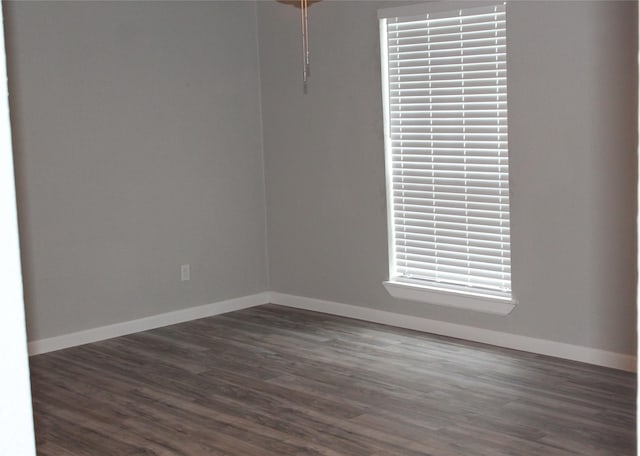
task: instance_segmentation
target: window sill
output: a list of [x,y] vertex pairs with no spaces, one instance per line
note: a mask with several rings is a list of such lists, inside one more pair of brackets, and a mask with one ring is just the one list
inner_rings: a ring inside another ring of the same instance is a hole
[[401,299],[423,302],[430,304],[469,310],[496,315],[507,315],[514,309],[517,302],[511,298],[505,298],[483,295],[464,294],[425,286],[416,284],[396,281],[386,281],[382,283],[391,296]]

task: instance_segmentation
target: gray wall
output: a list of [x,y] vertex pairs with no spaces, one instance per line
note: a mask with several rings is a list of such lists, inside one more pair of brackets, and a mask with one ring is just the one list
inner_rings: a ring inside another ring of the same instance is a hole
[[636,188],[637,94],[637,7],[635,2],[515,2],[509,5],[508,20],[510,146],[511,160],[513,285],[519,305],[509,316],[499,317],[392,299],[380,284],[387,276],[386,214],[378,36],[376,11],[383,3],[359,1],[324,2],[310,8],[311,67],[310,94],[303,96],[300,81],[299,28],[295,9],[269,2],[259,2],[259,32],[267,186],[269,270],[273,290],[624,353],[635,353]]
[[[267,289],[625,353],[635,352],[635,270],[637,34],[636,2],[514,2],[509,9],[509,87],[514,289],[520,304],[507,318],[392,299],[380,284],[387,276],[385,194],[377,10],[385,4],[373,1],[322,1],[310,10],[312,69],[309,95],[301,94],[298,10],[272,1],[257,2],[113,2],[10,2],[5,4],[10,86],[29,337],[33,340],[259,292]],[[266,243],[262,138],[266,157],[268,238]],[[179,264],[192,264],[192,281],[179,282]],[[268,270],[265,266],[265,243],[269,250]]]
[[[29,339],[39,339],[267,290],[265,259],[265,215],[260,122],[258,65],[256,35],[256,5],[252,2],[10,2],[5,4],[10,89]],[[190,262],[192,281],[179,282],[179,265]]]

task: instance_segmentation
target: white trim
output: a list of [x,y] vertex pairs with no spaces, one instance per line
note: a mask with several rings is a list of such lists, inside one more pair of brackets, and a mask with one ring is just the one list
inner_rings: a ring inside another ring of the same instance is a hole
[[320,312],[425,332],[457,338],[513,349],[598,365],[632,372],[636,372],[636,357],[631,355],[616,353],[588,347],[541,339],[433,320],[340,303],[279,293],[271,293],[270,302],[290,307]]
[[449,12],[462,9],[479,8],[483,8],[500,4],[506,4],[506,1],[490,1],[469,0],[465,1],[429,1],[412,5],[390,7],[378,9],[378,19],[383,19],[395,17],[412,16],[427,14],[436,14],[444,12]]
[[35,355],[125,335],[216,315],[265,304],[269,302],[270,293],[264,292],[256,294],[180,310],[138,319],[90,329],[49,338],[32,341],[28,345],[29,355]]
[[383,115],[384,144],[385,158],[386,204],[387,226],[387,246],[389,265],[389,274],[393,274],[396,268],[395,259],[395,231],[393,228],[394,224],[393,197],[393,184],[392,167],[387,164],[389,160],[389,152],[391,149],[391,131],[389,115],[389,92],[388,51],[388,39],[386,27],[387,18],[380,18],[379,22],[381,70],[381,80]]
[[395,298],[416,301],[441,306],[459,308],[478,312],[504,316],[509,314],[515,307],[515,302],[510,298],[503,298],[477,294],[478,295],[464,294],[445,289],[437,289],[411,283],[406,283],[392,280],[383,282],[383,285],[389,294]]
[[632,372],[636,372],[636,360],[635,356],[547,340],[428,319],[335,302],[275,292],[265,292],[241,297],[139,319],[30,342],[28,346],[30,356],[143,331],[270,303],[351,318],[429,333],[467,340],[518,350],[598,365]]

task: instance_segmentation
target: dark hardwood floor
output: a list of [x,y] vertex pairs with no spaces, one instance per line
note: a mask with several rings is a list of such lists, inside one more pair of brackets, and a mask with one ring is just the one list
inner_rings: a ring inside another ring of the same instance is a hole
[[291,455],[420,456],[534,456],[602,455],[619,456],[635,454],[635,375],[619,371],[310,312],[268,305],[32,357],[31,372],[38,454],[55,456],[186,455],[281,456]]

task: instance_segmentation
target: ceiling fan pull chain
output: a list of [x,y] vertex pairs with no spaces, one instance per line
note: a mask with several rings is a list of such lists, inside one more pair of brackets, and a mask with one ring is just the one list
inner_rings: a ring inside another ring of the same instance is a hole
[[305,45],[306,49],[305,60],[307,77],[310,77],[310,61],[309,38],[308,15],[309,0],[304,0],[304,27]]
[[308,65],[307,61],[308,55],[307,45],[306,24],[306,0],[300,0],[301,19],[302,41],[303,70],[303,92],[306,94],[308,90],[307,88],[308,70]]

